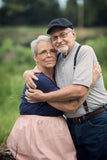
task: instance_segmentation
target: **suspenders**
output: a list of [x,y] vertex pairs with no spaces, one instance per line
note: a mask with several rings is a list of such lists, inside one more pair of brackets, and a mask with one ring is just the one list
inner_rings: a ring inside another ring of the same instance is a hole
[[[74,71],[76,66],[76,61],[78,53],[81,47],[81,45],[80,44],[78,48],[77,49],[77,50],[75,54],[74,61]],[[86,100],[85,100],[83,104],[84,108],[87,114],[89,111],[88,110],[88,106]]]
[[79,51],[81,47],[81,45],[80,44],[78,48],[77,49],[77,50],[75,54],[74,61],[74,69],[75,71],[76,63],[76,59]]

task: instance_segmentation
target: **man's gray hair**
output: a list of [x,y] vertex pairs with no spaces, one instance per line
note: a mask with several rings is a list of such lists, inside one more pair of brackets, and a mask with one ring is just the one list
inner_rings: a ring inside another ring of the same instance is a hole
[[40,35],[39,37],[38,35],[38,38],[32,41],[31,44],[31,48],[33,55],[37,56],[38,48],[38,44],[42,41],[46,41],[51,42],[50,37],[44,35]]

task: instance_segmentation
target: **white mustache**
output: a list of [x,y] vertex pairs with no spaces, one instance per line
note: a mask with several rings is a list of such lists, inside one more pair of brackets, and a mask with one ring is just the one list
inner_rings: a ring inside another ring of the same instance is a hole
[[56,47],[60,47],[59,46],[67,43],[63,42],[59,42],[61,43],[57,43]]

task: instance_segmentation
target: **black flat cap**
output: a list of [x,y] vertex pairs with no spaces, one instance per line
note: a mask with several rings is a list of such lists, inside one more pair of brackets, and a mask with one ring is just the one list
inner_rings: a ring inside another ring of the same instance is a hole
[[50,22],[48,25],[47,35],[48,34],[50,34],[53,28],[56,27],[68,28],[72,28],[73,30],[73,26],[71,22],[65,18],[56,18],[58,19],[54,19],[51,21]]

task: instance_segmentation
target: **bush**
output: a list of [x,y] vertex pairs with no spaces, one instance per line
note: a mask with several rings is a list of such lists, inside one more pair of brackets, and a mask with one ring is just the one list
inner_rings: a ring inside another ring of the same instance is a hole
[[2,43],[1,47],[0,48],[0,61],[2,61],[4,56],[8,53],[13,52],[13,45],[14,47],[12,39],[6,38],[8,39],[5,39]]
[[18,45],[15,47],[15,51],[16,59],[15,57],[16,63],[21,64],[22,64],[25,63],[23,64],[27,63],[31,64],[34,63],[33,56],[33,55],[30,48],[25,47]]
[[88,40],[84,43],[87,44],[93,47],[95,51],[97,57],[100,64],[104,66],[107,66],[107,37],[102,36],[100,37],[96,39],[94,39]]

